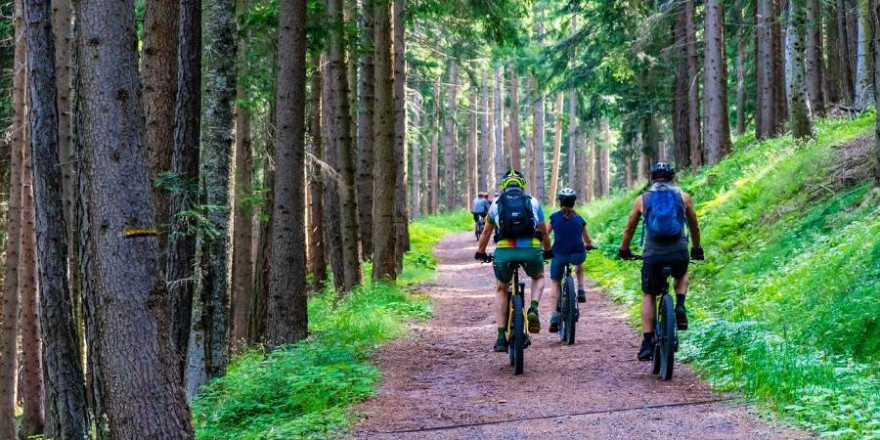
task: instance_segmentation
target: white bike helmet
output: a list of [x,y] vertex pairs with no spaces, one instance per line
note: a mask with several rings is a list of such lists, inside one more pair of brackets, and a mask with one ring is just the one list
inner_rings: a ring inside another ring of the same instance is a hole
[[558,192],[557,196],[560,206],[570,207],[574,207],[577,197],[577,192],[570,188],[563,188]]

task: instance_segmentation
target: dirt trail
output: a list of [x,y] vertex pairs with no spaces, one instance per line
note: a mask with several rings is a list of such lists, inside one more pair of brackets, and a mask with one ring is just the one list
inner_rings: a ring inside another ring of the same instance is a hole
[[525,352],[525,375],[514,377],[506,355],[491,352],[497,328],[489,312],[494,282],[491,267],[472,261],[476,241],[469,232],[444,237],[435,252],[441,262],[436,282],[426,288],[435,302],[435,319],[415,326],[410,337],[384,346],[375,358],[384,375],[377,396],[356,409],[364,417],[354,433],[357,438],[384,439],[620,439],[643,438],[688,439],[775,439],[810,438],[805,434],[769,424],[733,396],[716,394],[685,366],[677,366],[674,380],[663,383],[650,373],[648,364],[634,359],[641,336],[625,323],[625,313],[596,290],[590,291],[578,325],[578,342],[573,346],[561,345],[556,334],[546,332],[551,309],[547,301],[542,302],[541,318],[544,328]]

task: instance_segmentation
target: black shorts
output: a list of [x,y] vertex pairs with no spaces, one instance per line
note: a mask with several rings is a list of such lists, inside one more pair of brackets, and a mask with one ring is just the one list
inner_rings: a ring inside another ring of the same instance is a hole
[[672,276],[677,279],[682,277],[688,273],[689,255],[687,250],[682,250],[670,254],[645,257],[642,266],[642,290],[646,293],[657,295],[664,293],[664,287],[668,290],[668,286],[665,286],[665,281],[663,272],[663,268],[667,267],[671,268]]
[[488,213],[476,213],[472,212],[473,218],[475,223],[479,222],[481,218],[484,219],[485,219]]

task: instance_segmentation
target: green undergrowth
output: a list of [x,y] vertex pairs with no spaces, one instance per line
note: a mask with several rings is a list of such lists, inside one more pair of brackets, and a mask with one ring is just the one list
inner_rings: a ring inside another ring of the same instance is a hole
[[465,211],[424,218],[410,225],[412,248],[405,258],[405,266],[398,286],[370,282],[342,298],[334,292],[326,290],[311,297],[309,304],[309,320],[310,336],[307,341],[268,353],[252,350],[237,356],[230,365],[227,375],[209,383],[191,405],[198,440],[252,440],[323,439],[343,435],[352,418],[347,407],[371,396],[381,373],[370,364],[370,355],[382,342],[405,334],[405,320],[429,318],[432,314],[430,302],[426,296],[418,293],[412,284],[431,280],[437,267],[431,250],[444,234],[467,229],[471,226],[469,215]]
[[[868,181],[846,178],[859,163],[858,158],[842,163],[856,140],[872,135],[874,120],[873,112],[855,120],[825,120],[818,123],[816,141],[797,143],[788,137],[757,143],[753,138],[738,139],[728,160],[683,177],[680,185],[693,196],[703,231],[707,262],[692,266],[692,285],[688,303],[692,322],[690,331],[683,333],[684,342],[681,354],[719,390],[737,390],[801,426],[829,438],[880,438],[880,381],[877,356],[880,351],[880,229],[880,194]],[[640,265],[614,259],[635,191],[595,202],[584,209],[595,241],[602,243],[602,252],[590,256],[589,273],[615,300],[627,306],[635,324],[640,300]]]

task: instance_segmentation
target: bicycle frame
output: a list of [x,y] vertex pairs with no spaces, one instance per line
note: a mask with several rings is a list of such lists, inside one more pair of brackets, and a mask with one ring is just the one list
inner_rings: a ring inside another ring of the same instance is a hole
[[[513,336],[513,331],[512,333],[514,309],[513,300],[514,296],[521,296],[525,302],[524,291],[524,283],[521,287],[519,279],[520,263],[508,263],[513,269],[513,278],[511,282],[511,285],[508,290],[508,307],[506,333],[507,340],[510,342]],[[527,336],[529,334],[528,329],[528,314],[523,308],[524,320],[525,325],[524,332]]]

